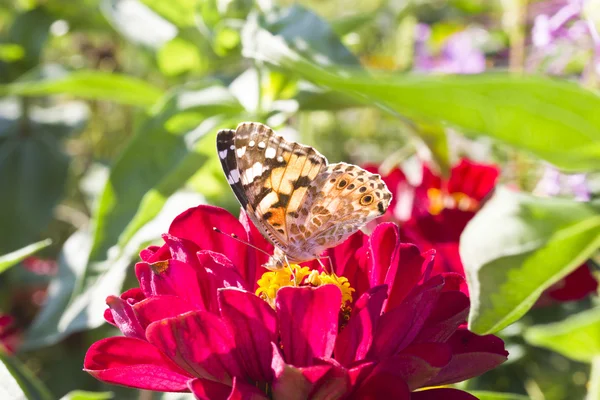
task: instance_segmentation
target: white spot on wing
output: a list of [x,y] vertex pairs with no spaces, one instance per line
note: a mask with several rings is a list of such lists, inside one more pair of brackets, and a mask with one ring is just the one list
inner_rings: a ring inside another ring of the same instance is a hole
[[235,150],[235,146],[233,145],[231,145],[230,148],[230,150]]
[[246,149],[245,145],[244,147],[238,148],[236,151],[237,155],[239,158],[243,157],[244,153],[245,154]]
[[270,147],[266,149],[265,153],[265,157],[268,158],[274,158],[276,154],[276,149],[272,147]]
[[253,168],[253,179],[260,176],[262,173],[262,167],[263,169],[262,163],[258,162],[257,162],[253,165],[252,170]]
[[224,151],[219,151],[219,156],[221,159],[225,159],[227,155],[227,150],[222,150]]
[[[240,178],[240,175],[238,170],[236,169],[230,171],[230,177],[232,182],[230,182],[230,184],[239,182]],[[228,180],[229,182],[229,179]]]
[[255,141],[253,140],[251,140],[248,144],[249,147],[253,147],[255,145]]
[[266,146],[267,145],[263,142],[259,142],[258,145],[258,146],[260,149],[264,149]]
[[278,156],[277,159],[277,161],[281,163],[282,161],[283,163],[284,159],[282,156]]

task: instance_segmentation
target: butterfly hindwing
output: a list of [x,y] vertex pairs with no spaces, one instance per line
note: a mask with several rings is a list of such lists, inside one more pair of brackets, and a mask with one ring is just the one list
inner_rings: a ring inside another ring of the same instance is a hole
[[373,174],[357,166],[344,163],[328,165],[326,169],[308,188],[309,196],[306,203],[311,205],[304,208],[301,215],[289,222],[291,234],[296,234],[304,237],[302,252],[312,251],[317,254],[344,241],[369,221],[383,214],[391,201],[391,194],[379,175]]

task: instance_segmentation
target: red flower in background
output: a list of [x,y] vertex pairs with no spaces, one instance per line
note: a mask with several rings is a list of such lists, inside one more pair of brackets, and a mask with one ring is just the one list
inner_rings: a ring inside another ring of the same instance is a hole
[[213,225],[269,252],[273,250],[243,215],[240,223],[223,209],[200,205],[183,213],[173,221],[162,247],[151,247],[141,252],[142,261],[135,266],[140,287],[107,299],[106,319],[118,327],[125,336],[104,339],[92,345],[85,357],[84,369],[104,382],[158,391],[192,391],[198,399],[252,398],[257,399],[319,398],[474,399],[470,394],[454,389],[432,389],[414,392],[418,388],[450,384],[476,376],[504,362],[507,356],[503,342],[493,335],[477,336],[463,327],[469,308],[469,298],[458,289],[464,278],[454,273],[433,274],[434,252],[420,253],[415,245],[400,243],[398,227],[393,224],[380,224],[370,236],[358,232],[341,245],[327,251],[334,274],[317,270],[315,262],[303,267],[293,266],[294,276],[287,269],[270,272],[261,268],[266,256],[213,231]]
[[[434,271],[439,273],[446,272],[454,272],[464,276],[464,270],[459,253],[459,244],[460,236],[466,225],[479,209],[485,199],[492,191],[499,175],[499,169],[494,165],[477,163],[463,158],[451,171],[449,178],[445,179],[433,172],[427,165],[423,164],[421,183],[415,186],[409,184],[403,172],[398,167],[382,178],[398,201],[389,207],[384,219],[397,221],[401,226],[402,238],[424,249],[436,249]],[[578,300],[596,291],[598,283],[591,273],[587,265],[583,265],[544,293],[547,300],[563,301]],[[377,167],[369,166],[370,171],[377,172]],[[412,200],[401,203],[405,199]]]
[[4,352],[9,354],[13,354],[16,350],[21,341],[21,333],[17,326],[15,321],[13,317],[9,315],[5,314],[0,314],[0,352]]

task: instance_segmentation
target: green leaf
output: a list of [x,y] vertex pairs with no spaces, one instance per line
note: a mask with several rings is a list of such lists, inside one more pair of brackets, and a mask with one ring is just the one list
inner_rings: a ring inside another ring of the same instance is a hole
[[56,94],[67,94],[88,99],[110,100],[118,103],[145,106],[150,106],[160,99],[162,91],[154,86],[140,79],[130,76],[98,71],[89,71],[82,70],[36,80],[21,81],[5,85],[0,85],[0,95],[37,96],[46,96]]
[[201,1],[199,0],[174,0],[166,2],[162,0],[142,0],[142,2],[156,13],[165,19],[181,28],[186,27],[193,27],[195,24],[196,10]]
[[44,248],[48,247],[52,242],[49,238],[32,244],[7,254],[0,256],[0,274],[5,271],[12,266],[15,265],[27,257],[35,253]]
[[476,397],[480,400],[529,400],[529,397],[527,396],[517,394],[509,393],[492,392],[486,391],[469,391],[469,393]]
[[167,43],[157,52],[157,62],[162,73],[169,76],[174,76],[197,69],[201,66],[202,60],[200,56],[198,47],[188,41],[181,38],[175,38]]
[[2,43],[0,46],[0,61],[9,62],[14,62],[22,59],[25,55],[25,50],[21,45],[8,43]]
[[[104,323],[103,316],[106,296],[120,292],[129,264],[144,244],[161,236],[167,229],[173,218],[185,209],[200,203],[202,199],[199,195],[171,196],[215,156],[214,139],[216,132],[224,123],[230,126],[227,116],[238,115],[242,108],[227,89],[211,81],[190,84],[172,91],[136,129],[136,134],[113,166],[94,215],[94,227],[92,239],[82,239],[86,244],[65,244],[64,254],[59,265],[59,275],[50,288],[52,295],[34,322],[27,336],[26,348],[36,348],[57,342],[70,333],[97,327]],[[78,255],[68,256],[75,248]]]
[[528,328],[524,335],[525,340],[532,345],[546,348],[559,353],[569,358],[577,361],[590,363],[596,357],[600,357],[600,308],[596,308],[572,315],[559,322],[535,326]]
[[61,398],[61,400],[108,400],[114,397],[112,392],[92,392],[79,390],[75,390],[70,392]]
[[69,160],[67,156],[62,152],[60,144],[53,135],[45,135],[37,130],[34,126],[23,120],[20,126],[21,135],[17,136],[0,137],[0,182],[4,191],[0,199],[0,235],[3,239],[0,243],[0,252],[6,252],[23,246],[39,238],[40,230],[44,228],[51,218],[54,207],[62,197],[67,175]]
[[46,387],[17,359],[0,352],[0,398],[5,399],[52,400],[52,396]]
[[102,0],[100,3],[100,9],[112,26],[124,37],[131,42],[154,50],[158,49],[166,43],[176,37],[178,31],[177,27],[156,13],[150,8],[138,0],[130,0],[126,1],[114,0]]
[[460,252],[469,286],[471,301],[471,309],[469,317],[469,329],[480,335],[496,332],[515,321],[531,308],[543,291],[561,279],[580,265],[600,247],[600,201],[585,203],[556,198],[541,198],[500,187],[493,196],[468,224],[462,234],[460,244]]
[[[332,50],[328,38],[319,35],[325,22],[300,7],[293,7],[295,18],[284,18],[268,24],[256,19],[248,21],[243,34],[243,52],[245,56],[268,63],[296,76],[355,98],[366,105],[377,106],[394,115],[435,123],[442,123],[459,128],[471,135],[485,135],[534,154],[566,170],[600,170],[600,114],[596,112],[600,107],[600,97],[575,83],[534,76],[524,76],[495,73],[468,76],[434,75],[423,76],[381,72],[371,73],[342,66],[336,51]],[[311,26],[300,23],[311,20]],[[312,44],[320,37],[320,45]],[[330,52],[322,51],[330,47]],[[340,57],[345,60],[351,57]]]

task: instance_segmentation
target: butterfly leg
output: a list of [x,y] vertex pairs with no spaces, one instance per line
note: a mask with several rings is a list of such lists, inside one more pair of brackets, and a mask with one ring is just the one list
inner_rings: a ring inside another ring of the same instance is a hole
[[[318,258],[317,259],[323,271],[327,273],[333,273],[333,266],[332,261],[330,256],[322,256]],[[329,260],[330,268],[327,268],[323,263],[321,260],[321,258],[325,258]]]
[[294,285],[295,286],[297,286],[296,277],[295,272],[291,266],[291,265],[286,255],[284,253],[284,259],[288,268],[290,271]]

